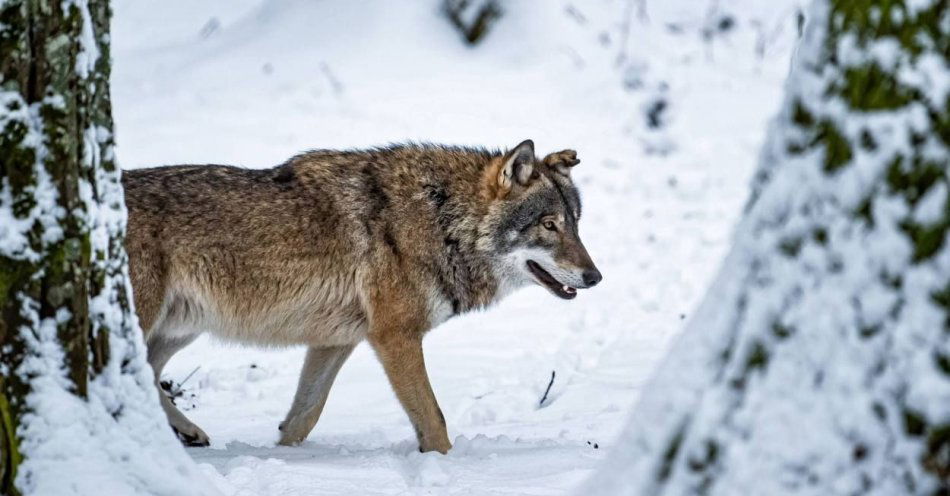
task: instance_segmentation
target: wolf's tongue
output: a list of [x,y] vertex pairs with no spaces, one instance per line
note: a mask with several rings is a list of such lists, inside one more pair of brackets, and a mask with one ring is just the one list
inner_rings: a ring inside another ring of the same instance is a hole
[[576,289],[565,285],[563,286],[562,287],[563,291],[569,294],[574,294],[576,291]]

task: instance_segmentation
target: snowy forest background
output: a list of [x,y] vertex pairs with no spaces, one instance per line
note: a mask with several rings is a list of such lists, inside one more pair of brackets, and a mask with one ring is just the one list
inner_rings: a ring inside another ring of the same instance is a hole
[[[3,406],[4,470],[14,461],[9,445],[26,455],[16,474],[0,470],[0,481],[25,494],[724,494],[949,494],[950,486],[950,272],[948,178],[950,17],[945,0],[868,1],[742,0],[451,1],[229,0],[145,2],[114,0],[110,38],[94,38],[104,19],[103,2],[63,2],[71,21],[59,27],[78,48],[64,56],[83,90],[75,101],[37,92],[36,103],[15,96],[16,64],[3,61],[0,222],[4,399],[32,384],[34,395],[11,410],[28,412],[12,432],[8,404]],[[182,449],[163,423],[127,303],[119,243],[123,214],[114,169],[185,163],[219,163],[268,168],[305,149],[362,147],[406,140],[506,147],[530,137],[543,152],[574,147],[583,163],[575,175],[586,203],[581,235],[606,279],[571,302],[557,301],[541,289],[525,289],[494,309],[450,321],[426,337],[426,361],[455,446],[447,456],[417,453],[411,428],[370,349],[361,345],[343,368],[316,430],[300,447],[276,447],[277,425],[293,394],[304,350],[258,350],[200,340],[176,356],[166,369],[166,387],[186,414],[210,434],[212,447]],[[37,300],[8,281],[57,249],[88,266],[94,286],[66,314]],[[80,170],[73,208],[62,208],[45,172],[60,152],[44,136],[74,111],[83,137],[65,149]],[[0,13],[0,51],[16,54],[12,20],[18,6],[44,3],[6,0]],[[75,357],[57,342],[77,325],[90,328],[91,346]],[[80,110],[109,108],[101,71],[110,58],[115,149],[106,116]],[[58,367],[89,355],[89,379]],[[68,248],[69,236],[93,232],[90,252]],[[13,171],[23,163],[34,172],[21,188]],[[79,218],[61,230],[55,219]]]

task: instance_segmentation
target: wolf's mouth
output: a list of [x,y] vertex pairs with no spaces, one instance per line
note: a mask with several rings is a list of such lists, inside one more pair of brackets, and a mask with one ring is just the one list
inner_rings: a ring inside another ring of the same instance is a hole
[[577,294],[576,288],[570,287],[562,284],[538,264],[532,260],[528,260],[526,264],[530,272],[535,276],[536,280],[549,289],[552,293],[561,298],[569,300],[575,298]]

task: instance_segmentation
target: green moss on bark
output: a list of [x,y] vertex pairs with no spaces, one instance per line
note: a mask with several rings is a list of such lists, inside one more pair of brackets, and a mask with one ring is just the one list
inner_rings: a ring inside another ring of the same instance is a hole
[[852,67],[845,70],[844,75],[844,84],[841,91],[852,109],[867,111],[890,110],[902,107],[911,102],[914,98],[913,90],[900,85],[894,76],[883,70],[876,62],[859,67]]
[[770,354],[765,345],[759,341],[755,341],[746,359],[745,370],[745,375],[754,370],[765,369],[769,363]]
[[672,474],[675,466],[675,462],[683,442],[688,421],[681,426],[670,440],[666,448],[663,452],[661,463],[657,471],[657,480],[661,482],[666,481]]
[[838,130],[834,123],[828,120],[823,120],[817,124],[814,146],[822,146],[825,152],[824,163],[824,170],[829,173],[833,173],[852,161],[853,155],[850,142]]
[[905,51],[914,56],[921,54],[928,47],[936,47],[937,53],[950,53],[950,43],[947,36],[939,29],[947,8],[947,0],[940,0],[933,2],[930,8],[919,11],[912,18],[904,0],[840,0],[832,2],[834,15],[832,25],[833,33],[846,32],[856,35],[860,44],[864,45],[872,40],[886,38],[897,40]]
[[13,482],[16,476],[17,468],[20,464],[22,457],[18,448],[18,441],[15,431],[15,426],[13,412],[6,396],[3,392],[4,381],[0,378],[0,449],[0,481],[0,486],[11,493],[3,492],[12,496],[19,496],[19,491],[14,487]]
[[931,430],[926,443],[926,449],[922,459],[922,464],[924,469],[934,474],[939,480],[943,480],[950,484],[950,423],[946,423],[936,426]]

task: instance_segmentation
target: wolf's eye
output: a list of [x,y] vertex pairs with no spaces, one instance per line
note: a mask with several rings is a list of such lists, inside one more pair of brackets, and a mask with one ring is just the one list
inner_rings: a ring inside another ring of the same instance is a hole
[[553,221],[549,220],[547,220],[543,222],[543,224],[544,228],[551,231],[555,231],[556,227]]

